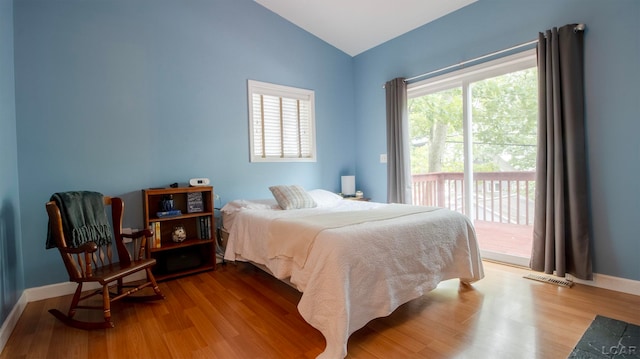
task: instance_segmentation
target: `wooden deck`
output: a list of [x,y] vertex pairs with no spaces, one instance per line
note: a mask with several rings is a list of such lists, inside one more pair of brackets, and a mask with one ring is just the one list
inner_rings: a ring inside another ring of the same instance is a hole
[[[476,230],[480,247],[483,252],[493,252],[497,254],[529,259],[532,246],[532,242],[534,206],[533,191],[535,187],[535,171],[513,171],[509,172],[478,172],[473,175],[473,208]],[[460,172],[435,172],[437,173],[412,174],[412,203],[416,205],[437,206],[446,208],[464,213],[465,188],[464,183],[464,174]]]
[[479,245],[482,250],[520,257],[529,258],[531,253],[533,234],[533,226],[519,225],[481,221],[475,221],[474,225],[478,239]]

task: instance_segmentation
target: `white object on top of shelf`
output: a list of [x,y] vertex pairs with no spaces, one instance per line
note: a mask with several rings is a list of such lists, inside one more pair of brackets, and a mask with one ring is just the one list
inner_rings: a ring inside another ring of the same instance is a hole
[[189,180],[189,185],[192,186],[206,186],[210,184],[210,180],[207,178],[193,178]]

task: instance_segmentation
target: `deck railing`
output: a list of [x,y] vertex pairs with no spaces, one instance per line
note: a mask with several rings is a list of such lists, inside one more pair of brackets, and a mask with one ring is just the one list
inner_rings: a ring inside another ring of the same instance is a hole
[[[535,172],[479,172],[473,174],[473,188],[475,194],[473,198],[474,220],[479,220],[491,222],[529,225],[533,225],[534,207]],[[434,173],[413,175],[412,197],[413,204],[443,207],[465,213],[464,178],[463,173],[451,172]]]

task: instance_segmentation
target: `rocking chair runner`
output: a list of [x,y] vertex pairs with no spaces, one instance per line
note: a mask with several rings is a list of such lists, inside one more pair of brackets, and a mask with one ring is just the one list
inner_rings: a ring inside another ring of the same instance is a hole
[[[78,284],[67,315],[56,309],[49,309],[50,313],[67,325],[82,329],[97,329],[114,327],[111,317],[110,303],[125,298],[138,301],[165,299],[161,292],[151,271],[151,267],[157,263],[155,259],[145,257],[146,239],[153,235],[148,229],[129,234],[122,233],[122,222],[124,203],[120,198],[113,198],[104,196],[104,202],[106,206],[111,206],[114,238],[119,261],[115,263],[112,258],[111,242],[98,246],[96,242],[90,241],[75,247],[71,246],[72,241],[69,234],[65,235],[64,223],[59,204],[52,200],[45,205],[49,218],[49,230],[61,255],[71,281]],[[104,322],[92,322],[75,320],[76,309],[98,309],[103,311]],[[123,278],[140,271],[146,271],[146,280],[141,285],[127,285],[123,284]],[[99,294],[103,294],[103,306],[98,306],[79,305],[79,302]],[[98,283],[102,286],[102,290],[96,290],[83,296],[82,289],[84,283]],[[124,237],[131,238],[134,246],[139,242],[139,247],[133,251],[136,256],[132,257],[123,241]],[[146,287],[152,287],[156,294],[141,296],[129,296]],[[109,286],[115,281],[116,293],[110,293]]]

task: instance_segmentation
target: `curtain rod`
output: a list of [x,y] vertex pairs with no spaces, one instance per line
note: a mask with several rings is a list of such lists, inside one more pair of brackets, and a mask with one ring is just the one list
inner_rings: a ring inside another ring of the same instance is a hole
[[[523,43],[513,46],[509,48],[497,51],[487,54],[468,60],[455,64],[432,71],[415,76],[404,80],[405,83],[408,83],[412,81],[438,73],[446,71],[456,67],[462,67],[470,63],[476,62],[484,59],[490,57],[494,56],[534,44],[539,41],[536,39]],[[585,31],[585,25],[581,23],[575,26],[574,32],[581,31]],[[382,86],[384,89],[385,85]]]

